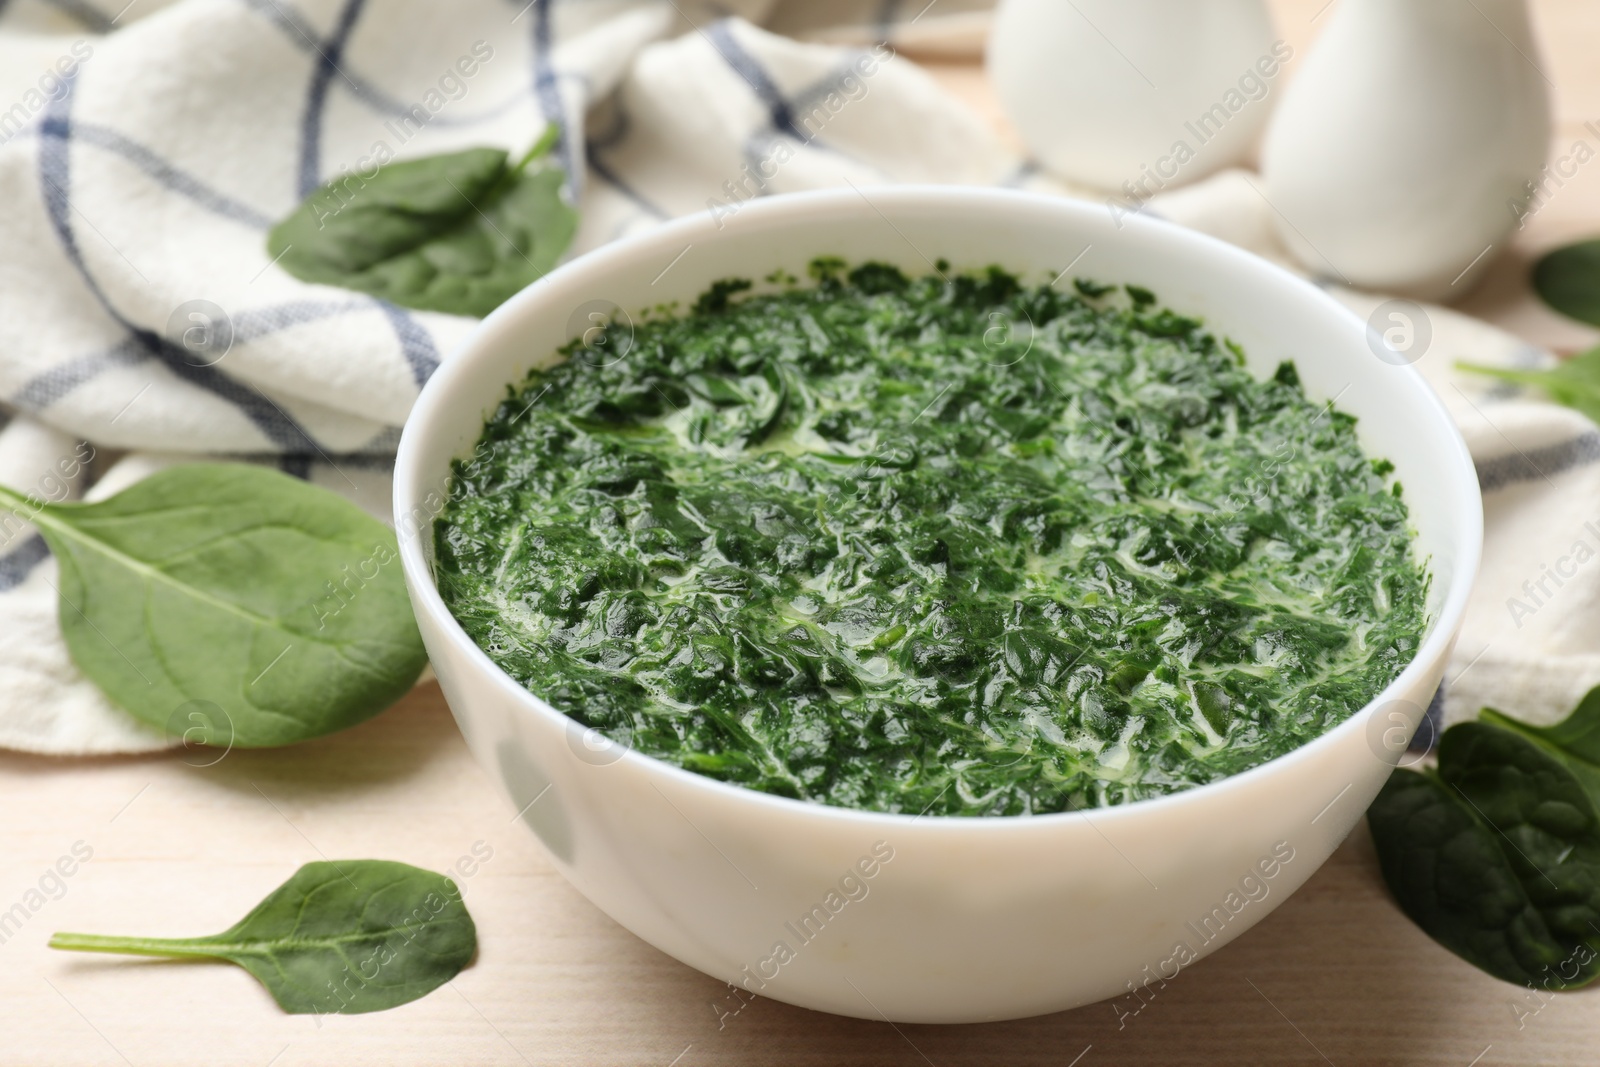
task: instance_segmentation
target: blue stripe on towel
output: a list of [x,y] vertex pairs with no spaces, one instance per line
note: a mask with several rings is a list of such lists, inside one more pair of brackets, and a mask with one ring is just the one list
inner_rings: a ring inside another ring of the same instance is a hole
[[613,102],[609,109],[611,120],[609,127],[586,137],[584,147],[586,166],[646,213],[658,219],[666,220],[670,215],[630,185],[605,162],[600,153],[621,143],[627,138],[631,128],[631,118],[619,99]]
[[567,192],[574,203],[581,196],[581,177],[575,161],[573,137],[568,129],[559,81],[552,59],[552,30],[550,16],[553,0],[534,0],[530,30],[534,65],[533,91],[541,113],[547,122],[560,124],[560,132],[553,150],[555,157],[567,175]]
[[1441,682],[1426,709],[1423,720],[1414,734],[1408,747],[1409,752],[1426,754],[1436,747],[1443,729],[1443,723],[1445,692],[1445,683]]
[[70,115],[76,84],[76,76],[64,79],[66,91],[48,106],[41,130],[38,158],[38,171],[47,212],[64,252],[99,305],[173,374],[234,404],[267,438],[286,450],[315,450],[317,445],[302,427],[265,396],[210,367],[193,367],[176,345],[149,330],[135,326],[116,309],[86,265],[73,230],[68,190],[71,186]]
[[304,481],[310,481],[312,456],[304,454],[287,454],[277,458],[279,469],[283,472]]
[[1031,158],[1027,158],[999,183],[1002,188],[1020,188],[1029,180],[1041,172],[1040,164]]
[[318,463],[336,470],[350,469],[391,473],[394,465],[394,457],[392,453],[355,452],[330,454],[282,454],[269,457],[245,456],[240,459],[255,459],[268,458],[284,472],[307,480]]
[[298,300],[279,305],[243,311],[230,317],[234,332],[234,343],[239,344],[278,332],[341,315],[374,309],[380,302],[370,299],[360,298],[334,302]]
[[[263,229],[271,225],[269,218],[169,163],[148,148],[105,126],[73,123],[69,114],[76,81],[67,78],[67,92],[42,115],[39,123],[41,184],[52,222],[72,263],[103,308],[133,336],[111,350],[83,357],[40,375],[24,385],[13,399],[19,405],[35,411],[48,406],[107,369],[152,356],[162,361],[175,375],[233,402],[276,444],[288,450],[316,448],[309,434],[271,399],[211,367],[194,367],[173,343],[148,330],[137,329],[115,309],[87,268],[71,228],[69,195],[71,143],[82,142],[118,154],[143,170],[167,189],[221,215]],[[334,315],[378,307],[388,319],[415,383],[421,387],[442,360],[431,335],[405,310],[385,301],[353,300],[333,304],[302,300],[279,307],[240,312],[234,319],[237,343],[280,329]],[[351,24],[362,0],[351,0],[345,11]],[[133,356],[125,347],[131,343],[145,356]]]
[[[119,367],[137,365],[150,359],[152,354],[135,338],[131,337],[106,350],[75,358],[46,370],[28,381],[10,398],[10,403],[21,409],[38,412],[63,399],[73,391],[107,371]],[[382,302],[362,298],[339,302],[295,301],[280,305],[244,311],[231,317],[236,345],[281,331],[340,315],[382,309]]]
[[73,138],[77,143],[91,145],[121,156],[169,190],[184,196],[217,214],[260,229],[267,229],[273,222],[266,215],[245,204],[214,189],[201,180],[169,163],[151,150],[109,127],[82,123],[63,124],[52,133]]
[[188,355],[172,342],[149,330],[130,327],[133,333],[167,369],[180,379],[197,386],[234,405],[275,444],[287,451],[318,448],[316,442],[304,428],[275,402],[253,388],[221,373],[211,366],[195,366],[188,362]]
[[880,0],[875,22],[879,40],[883,42],[889,41],[899,16],[899,10],[902,0]]
[[586,151],[591,152],[610,149],[623,142],[631,131],[632,119],[618,95],[602,113],[610,117],[609,125],[603,130],[594,130],[586,129]]
[[810,137],[796,126],[791,108],[764,67],[734,38],[726,18],[712,24],[707,32],[707,37],[730,68],[748,84],[768,111],[770,121],[775,128],[802,141],[809,141]]
[[802,132],[804,142],[810,147],[830,153],[865,168],[874,170],[887,181],[893,181],[892,176],[878,165],[870,163],[853,154],[820,141],[823,130],[811,131],[805,120],[832,93],[845,93],[845,80],[850,77],[861,78],[854,70],[856,58],[867,53],[857,53],[818,81],[796,93],[789,103],[790,114],[797,117],[796,124]]
[[22,584],[37,566],[51,554],[42,537],[37,534],[33,534],[24,540],[10,553],[0,557],[0,593],[7,592]]
[[79,387],[113,368],[138,365],[150,359],[149,352],[131,336],[107,350],[78,357],[52,367],[30,379],[9,400],[18,409],[34,412],[42,411],[59,401]]
[[1476,463],[1481,492],[1487,493],[1516,484],[1534,481],[1600,462],[1600,433],[1591,431],[1562,443]]
[[[281,0],[242,0],[247,6],[276,26],[293,45],[304,52],[315,54],[326,44],[315,29],[296,9]],[[345,63],[337,73],[354,96],[376,112],[397,118],[410,115],[413,106],[384,91]],[[529,102],[528,94],[519,91],[510,97],[488,107],[483,111],[460,115],[441,112],[430,117],[429,125],[463,127],[491,121]]]
[[346,0],[333,35],[317,48],[318,56],[308,91],[302,122],[301,148],[299,174],[299,194],[303,199],[320,185],[321,136],[329,85],[335,75],[344,76],[338,64],[366,0]]
[[440,356],[431,336],[406,310],[381,299],[377,304],[389,320],[417,386],[422,386],[439,366]]
[[96,147],[119,156],[162,185],[167,191],[183,196],[200,206],[230,219],[262,229],[271,227],[273,220],[246,204],[215,189],[205,182],[170,163],[145,146],[108,127],[58,119],[45,126],[47,114],[17,132],[14,137],[65,137],[75,144]]
[[586,160],[589,168],[624,195],[630,201],[647,213],[660,220],[667,220],[671,216],[628,184],[598,157],[592,145],[586,147]]
[[[845,78],[851,75],[854,59],[848,60],[816,83],[801,90],[791,100],[784,97],[773,79],[760,62],[739,44],[724,20],[713,25],[707,35],[724,60],[748,85],[767,109],[771,129],[781,135],[791,136],[805,145],[834,155],[889,178],[882,169],[842,150],[818,141],[821,130],[811,131],[803,121],[829,94],[842,91]],[[744,149],[747,163],[755,170],[771,155],[758,144],[762,131],[754,131],[745,141]]]
[[114,17],[106,14],[83,0],[43,0],[49,5],[77,20],[86,29],[97,34],[107,34],[115,28]]
[[[328,89],[335,74],[349,81],[338,64],[364,7],[365,0],[346,0],[333,36],[315,46],[318,58],[308,92],[302,126],[301,155],[299,182],[301,197],[307,196],[320,185],[320,149],[322,126],[326,110]],[[379,305],[390,322],[415,383],[420,387],[439,365],[440,356],[431,337],[408,312],[386,301],[379,301]],[[295,31],[304,35],[304,31],[297,26]]]

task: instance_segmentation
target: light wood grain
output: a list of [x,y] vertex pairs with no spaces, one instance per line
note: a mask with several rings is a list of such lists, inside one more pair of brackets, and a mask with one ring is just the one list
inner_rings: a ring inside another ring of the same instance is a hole
[[[17,902],[45,901],[0,947],[0,1065],[543,1064],[750,1064],[1021,1065],[1181,1064],[1294,1063],[1350,1065],[1593,1064],[1600,1031],[1600,991],[1565,994],[1543,1005],[1461,963],[1418,932],[1387,899],[1361,828],[1302,890],[1240,941],[1186,971],[1122,1026],[1109,1003],[1024,1022],[966,1027],[902,1026],[838,1019],[759,999],[719,1028],[716,1008],[724,987],[645,946],[599,913],[562,880],[468,754],[436,689],[429,685],[368,725],[287,751],[233,752],[212,767],[187,766],[179,756],[62,761],[0,755],[0,914]],[[250,977],[226,965],[154,962],[51,953],[43,945],[53,929],[175,935],[211,932],[230,924],[301,863],[322,857],[390,857],[442,871],[455,865],[480,841],[494,854],[463,886],[481,934],[481,956],[450,987],[391,1013],[324,1019],[283,1016]],[[1545,247],[1600,230],[1600,164],[1594,164],[1555,197],[1465,306],[1542,343],[1570,350],[1591,338],[1537,308],[1523,282],[1527,259]],[[1583,136],[1582,121],[1600,115],[1600,7],[1589,0],[1540,0],[1535,4],[1566,143]],[[1304,55],[1321,0],[1274,0],[1282,34]],[[94,851],[56,899],[26,894],[80,840]],[[976,67],[936,69],[936,74],[998,122],[998,112]]]
[[[563,881],[470,757],[436,688],[429,685],[368,725],[295,749],[230,753],[213,767],[194,767],[173,756],[72,761],[0,757],[0,809],[7,813],[0,908],[9,907],[79,840],[95,854],[0,950],[0,1064],[270,1064],[628,1064],[691,1067],[713,1064],[1066,1064],[1091,1044],[1081,1067],[1103,1064],[1392,1063],[1462,1067],[1492,1044],[1492,1063],[1593,1063],[1592,1042],[1600,1027],[1600,994],[1564,995],[1518,1028],[1518,991],[1465,966],[1419,933],[1386,899],[1365,833],[1358,831],[1296,896],[1238,942],[1187,970],[1126,1021],[1108,1003],[1029,1021],[966,1027],[901,1026],[842,1019],[758,1000],[719,1027],[716,1007],[726,988],[644,945],[593,908]],[[226,964],[156,962],[54,953],[43,946],[53,929],[180,935],[224,929],[301,862],[380,855],[443,871],[455,865],[479,841],[494,853],[462,886],[480,931],[481,956],[451,987],[390,1013],[315,1020],[282,1015],[252,979]]]

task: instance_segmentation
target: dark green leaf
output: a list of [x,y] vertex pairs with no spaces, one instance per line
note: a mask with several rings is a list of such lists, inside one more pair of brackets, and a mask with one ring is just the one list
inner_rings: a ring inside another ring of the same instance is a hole
[[284,1010],[291,1013],[354,1014],[388,1009],[422,997],[456,975],[471,960],[476,948],[475,926],[453,881],[445,876],[397,862],[374,860],[307,863],[234,926],[217,935],[192,938],[144,938],[58,933],[50,939],[50,948],[151,956],[221,958],[240,965],[260,981]]
[[[264,467],[222,464],[170,467],[99,503],[36,506],[0,487],[0,508],[8,507],[36,524],[59,562],[60,624],[74,662],[111,700],[157,729],[188,733],[187,740],[245,747],[283,745],[336,731],[375,715],[410,689],[427,658],[410,609],[393,530],[332,493]],[[212,708],[195,719],[182,708]]]
[[1226,736],[1231,719],[1231,700],[1226,690],[1215,684],[1202,682],[1194,684],[1194,695],[1196,704],[1209,725],[1221,736]]
[[1513,731],[1487,722],[1458,724],[1441,742],[1439,775],[1498,836],[1516,873],[1553,934],[1565,942],[1591,940],[1600,945],[1600,816],[1593,796],[1565,758]]
[[1544,256],[1535,266],[1532,276],[1533,286],[1542,299],[1558,312],[1587,323],[1600,325],[1600,240],[1589,240],[1560,248]]
[[553,124],[521,162],[512,166],[504,149],[479,148],[388,164],[373,176],[347,175],[319,188],[268,234],[267,252],[286,270],[301,280],[359,290],[407,307],[476,316],[486,315],[514,293],[546,274],[570,244],[578,217],[563,197],[564,172],[546,154],[560,132]]
[[1533,741],[1544,751],[1556,757],[1576,778],[1600,808],[1600,687],[1590,691],[1569,716],[1560,722],[1547,727],[1536,727],[1508,717],[1491,708],[1483,708],[1479,717],[1484,721],[1514,732]]
[[1548,370],[1539,370],[1493,367],[1464,363],[1456,364],[1462,369],[1543,390],[1555,401],[1578,411],[1600,424],[1600,348],[1595,348],[1573,357]]
[[1570,760],[1578,760],[1600,767],[1600,686],[1589,692],[1566,719],[1547,727],[1537,727],[1510,718],[1492,709],[1483,709],[1482,716],[1486,721],[1524,733],[1557,748]]
[[1494,831],[1483,825],[1452,790],[1430,774],[1397,769],[1366,813],[1385,881],[1405,914],[1434,940],[1480,969],[1508,981],[1525,984],[1533,973],[1563,957],[1562,948],[1549,933],[1507,860]]
[[1446,732],[1441,742],[1438,774],[1396,771],[1368,811],[1368,820],[1386,882],[1405,913],[1433,938],[1472,964],[1504,980],[1543,989],[1572,988],[1590,983],[1600,971],[1600,825],[1594,799],[1560,756],[1515,731],[1487,723],[1464,723]]

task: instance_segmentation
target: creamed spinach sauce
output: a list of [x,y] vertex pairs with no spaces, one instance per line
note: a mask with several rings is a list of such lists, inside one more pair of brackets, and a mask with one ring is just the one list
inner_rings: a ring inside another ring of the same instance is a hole
[[1238,351],[1138,288],[1028,286],[996,269],[968,276],[909,278],[890,266],[818,261],[814,288],[776,277],[767,294],[734,299],[749,283],[719,283],[684,317],[665,316],[566,347],[567,361],[530,375],[489,418],[475,458],[457,463],[448,505],[436,526],[439,589],[469,634],[510,676],[572,717],[629,747],[705,775],[776,794],[843,807],[945,815],[1023,815],[1129,802],[1217,780],[1292,750],[1358,711],[1410,661],[1423,628],[1427,576],[1414,557],[1400,487],[1357,446],[1353,417],[1306,399],[1291,363],[1263,382],[1245,371]]

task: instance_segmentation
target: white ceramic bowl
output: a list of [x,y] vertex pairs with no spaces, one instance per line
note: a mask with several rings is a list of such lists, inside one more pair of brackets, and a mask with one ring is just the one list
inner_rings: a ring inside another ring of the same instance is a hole
[[[509,300],[434,376],[414,408],[400,446],[394,489],[404,567],[419,624],[442,688],[472,749],[572,883],[602,910],[652,945],[693,967],[767,997],[844,1015],[909,1022],[959,1022],[1014,1018],[1061,1010],[1120,994],[1177,970],[1253,926],[1309,877],[1350,831],[1382,784],[1439,683],[1479,560],[1482,515],[1475,473],[1457,430],[1414,368],[1381,362],[1368,347],[1364,324],[1316,288],[1234,247],[1168,224],[1134,217],[1116,226],[1100,206],[1011,192],[926,186],[785,196],[748,203],[732,217],[693,216],[580,257]],[[979,819],[877,814],[795,802],[715,781],[606,744],[501,672],[452,619],[432,580],[430,522],[443,500],[451,459],[471,454],[485,418],[512,384],[586,326],[584,309],[606,300],[631,310],[695,297],[716,279],[764,277],[778,267],[804,278],[807,262],[822,254],[887,261],[921,274],[940,256],[959,269],[996,264],[1041,281],[1072,264],[1070,276],[1141,285],[1245,346],[1251,368],[1262,376],[1292,357],[1309,394],[1357,415],[1364,448],[1395,463],[1431,574],[1430,627],[1414,661],[1370,707],[1303,748],[1245,773],[1176,795],[1093,812]]]

